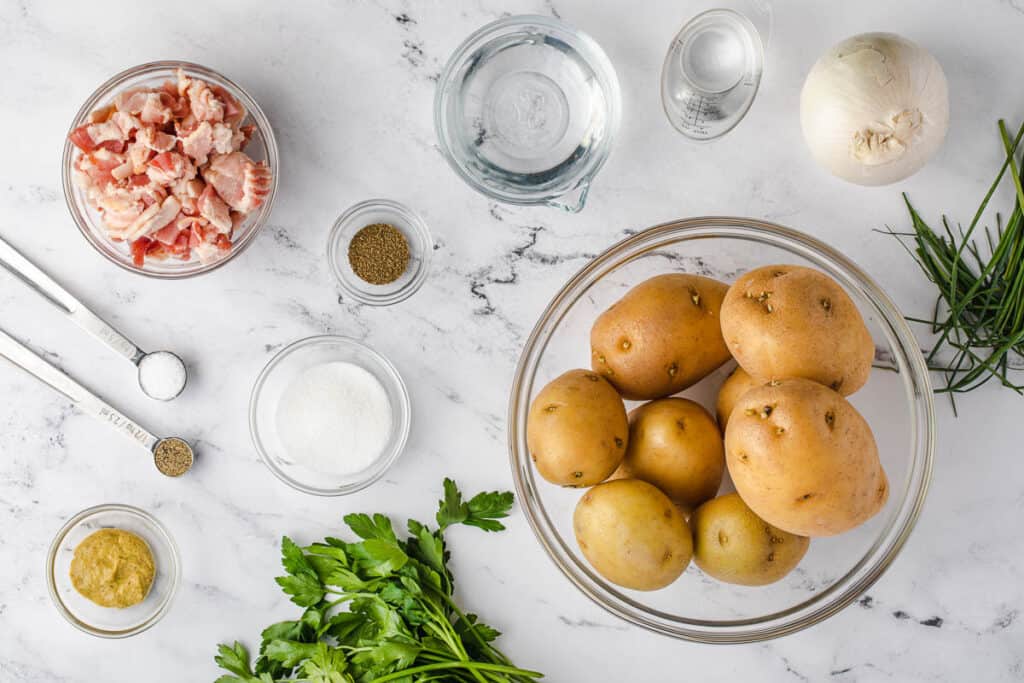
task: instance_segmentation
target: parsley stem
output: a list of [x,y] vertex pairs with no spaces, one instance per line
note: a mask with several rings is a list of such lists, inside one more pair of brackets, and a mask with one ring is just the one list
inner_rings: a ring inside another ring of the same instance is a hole
[[377,678],[371,679],[370,683],[379,683],[406,678],[414,674],[451,669],[464,669],[508,674],[515,676],[524,676],[535,679],[544,677],[541,673],[520,669],[512,666],[474,662],[452,661],[451,662],[423,665],[394,672]]

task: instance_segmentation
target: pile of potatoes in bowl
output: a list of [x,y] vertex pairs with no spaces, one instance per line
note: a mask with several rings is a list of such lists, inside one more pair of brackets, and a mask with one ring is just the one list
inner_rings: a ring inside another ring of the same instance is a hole
[[[886,504],[889,486],[869,424],[845,398],[868,382],[875,346],[858,308],[839,284],[818,270],[794,265],[770,265],[746,273],[730,286],[708,277],[682,273],[658,275],[638,284],[598,317],[591,328],[591,369],[572,369],[547,384],[533,399],[527,421],[527,447],[538,473],[554,485],[586,489],[576,506],[572,522],[578,546],[591,566],[608,581],[634,590],[657,590],[674,582],[693,560],[703,572],[723,582],[757,587],[779,581],[801,562],[813,537],[836,535],[866,522]],[[698,402],[675,396],[732,360],[738,364],[719,389],[714,416]],[[727,472],[736,490],[718,495]],[[624,400],[644,402],[627,414]]]

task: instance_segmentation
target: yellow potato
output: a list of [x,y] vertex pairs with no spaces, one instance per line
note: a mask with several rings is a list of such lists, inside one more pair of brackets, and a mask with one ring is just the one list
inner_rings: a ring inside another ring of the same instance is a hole
[[728,286],[713,279],[691,274],[668,274],[654,277],[637,285],[597,318],[591,331],[592,368],[610,381],[625,398],[639,400],[655,399],[671,395],[694,384],[728,360],[729,356],[720,328],[719,313]]
[[789,533],[770,525],[755,514],[743,501],[737,493],[730,493],[706,502],[697,509],[691,520],[694,536],[694,562],[707,574],[723,582],[749,586],[766,585],[780,580],[799,564],[809,546],[809,538]]
[[858,309],[843,288],[830,277],[814,269],[790,265],[775,265],[756,269],[739,278],[728,291],[721,309],[721,329],[730,352],[747,373],[758,382],[798,377],[815,381],[846,395],[852,394],[868,381],[874,354],[874,343]]
[[874,437],[866,421],[848,401],[835,391],[806,379],[788,379],[774,382],[747,392],[741,397],[729,420],[725,440],[728,470],[739,494],[754,513],[772,525],[795,534],[812,537],[838,534],[861,524],[877,513],[884,505],[888,496],[888,481],[879,459]]
[[626,412],[622,399],[611,385],[594,372],[587,370],[571,370],[558,377],[543,388],[533,400],[527,419],[527,444],[530,455],[538,471],[546,480],[559,485],[573,487],[591,486],[604,480],[617,468],[625,454],[629,430]]
[[724,435],[729,418],[736,403],[744,393],[760,385],[741,367],[737,366],[720,387],[716,403],[716,412],[718,424]]
[[668,585],[681,575],[692,557],[692,540],[689,528],[680,511],[665,494],[652,485],[636,479],[620,479],[599,484],[586,492],[577,505],[572,522],[578,545],[588,561],[599,574],[609,581],[623,587],[645,591],[660,589]]
[[637,478],[654,485],[685,509],[692,509],[717,494],[725,468],[723,439],[714,419],[697,403],[683,398],[666,398],[647,403],[633,410],[629,415],[630,434],[625,458],[614,475],[618,478]]

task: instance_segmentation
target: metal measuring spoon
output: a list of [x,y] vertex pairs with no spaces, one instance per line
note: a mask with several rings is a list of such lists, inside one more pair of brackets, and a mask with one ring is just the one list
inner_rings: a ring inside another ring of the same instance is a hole
[[65,313],[77,324],[136,365],[138,369],[138,382],[144,393],[156,400],[168,401],[177,397],[184,389],[187,382],[187,369],[181,358],[169,351],[145,352],[88,308],[49,276],[0,238],[0,264]]
[[157,469],[167,476],[180,476],[190,469],[194,461],[194,451],[186,441],[178,437],[158,438],[132,420],[116,410],[69,376],[0,329],[0,355],[50,386],[71,400],[73,404],[83,412],[104,422],[151,452]]

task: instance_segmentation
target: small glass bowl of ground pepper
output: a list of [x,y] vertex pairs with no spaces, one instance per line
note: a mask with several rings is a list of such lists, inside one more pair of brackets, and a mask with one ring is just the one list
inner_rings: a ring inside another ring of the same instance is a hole
[[361,303],[373,305],[390,305],[405,300],[419,289],[425,280],[434,246],[432,238],[423,220],[409,208],[397,202],[384,199],[373,199],[358,203],[344,212],[335,222],[328,240],[328,261],[345,295]]

